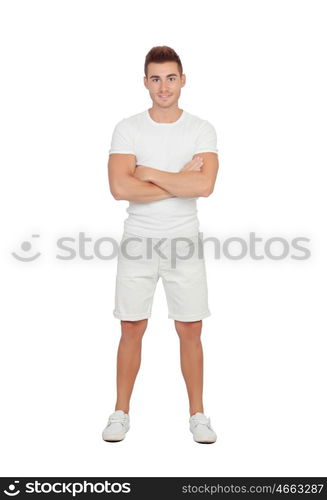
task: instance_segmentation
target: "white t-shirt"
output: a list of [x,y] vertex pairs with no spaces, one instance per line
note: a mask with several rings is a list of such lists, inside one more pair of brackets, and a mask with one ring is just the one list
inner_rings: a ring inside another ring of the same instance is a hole
[[[184,110],[179,119],[171,123],[161,123],[154,121],[147,110],[119,121],[114,130],[109,153],[134,154],[136,158],[136,164],[171,172],[179,172],[183,166],[191,160],[194,154],[205,152],[218,152],[216,132],[212,124]],[[130,201],[127,209],[128,217],[124,222],[124,230],[135,235],[157,238],[167,237],[190,236],[199,233],[199,221],[197,215],[197,197],[174,197],[151,202],[140,202]]]

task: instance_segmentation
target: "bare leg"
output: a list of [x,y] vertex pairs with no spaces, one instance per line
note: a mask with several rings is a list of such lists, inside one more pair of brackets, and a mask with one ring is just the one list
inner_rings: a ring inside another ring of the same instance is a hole
[[141,364],[141,351],[143,335],[147,327],[148,319],[144,319],[136,321],[121,321],[121,337],[117,354],[117,398],[115,410],[122,410],[127,414],[129,411],[129,404],[135,380]]
[[202,320],[191,322],[184,322],[175,320],[175,327],[180,339],[180,352],[181,368],[187,389],[189,401],[189,410],[191,416],[197,412],[204,413],[202,396],[203,392],[203,353],[201,340]]

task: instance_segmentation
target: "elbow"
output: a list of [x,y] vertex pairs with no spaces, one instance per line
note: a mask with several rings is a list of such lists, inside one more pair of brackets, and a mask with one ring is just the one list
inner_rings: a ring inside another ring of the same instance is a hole
[[111,189],[111,193],[114,199],[117,200],[123,200],[124,198],[122,192],[116,189]]
[[119,199],[120,195],[119,191],[115,188],[114,189],[111,185],[110,187],[110,192],[114,199],[117,200]]
[[200,195],[198,196],[204,197],[208,197],[212,194],[213,190],[213,187],[208,185],[206,185],[201,191]]
[[115,183],[116,184],[110,184],[110,191],[112,195],[115,200],[123,200],[126,198],[124,197],[125,193],[123,191],[123,186],[120,185]]
[[203,197],[209,197],[211,195],[212,191],[206,190],[205,192],[204,190],[200,196]]
[[122,179],[118,179],[113,182],[110,183],[110,191],[115,200],[125,200],[129,201],[131,192],[132,191],[132,187],[128,181],[129,181],[129,177],[133,177],[132,176],[128,176],[127,178]]

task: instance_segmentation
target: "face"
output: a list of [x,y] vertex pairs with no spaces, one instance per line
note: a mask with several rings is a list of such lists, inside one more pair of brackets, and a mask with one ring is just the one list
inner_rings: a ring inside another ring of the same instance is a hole
[[150,63],[147,68],[148,76],[144,78],[144,85],[149,91],[153,104],[163,108],[168,108],[176,106],[181,93],[181,88],[185,86],[186,79],[185,75],[180,75],[177,63],[172,61],[173,62],[155,63]]

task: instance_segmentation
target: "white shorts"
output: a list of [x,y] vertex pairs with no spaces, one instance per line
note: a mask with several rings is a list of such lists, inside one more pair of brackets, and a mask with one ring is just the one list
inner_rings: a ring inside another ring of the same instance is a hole
[[124,231],[119,248],[117,266],[114,315],[117,319],[134,321],[151,317],[152,306],[154,294],[159,277],[162,279],[168,306],[168,318],[180,321],[197,321],[211,315],[208,305],[208,293],[202,234],[199,233],[193,236],[173,238],[153,238],[133,235]]

